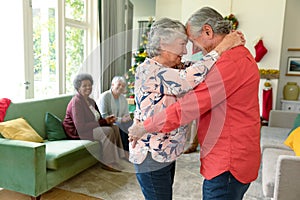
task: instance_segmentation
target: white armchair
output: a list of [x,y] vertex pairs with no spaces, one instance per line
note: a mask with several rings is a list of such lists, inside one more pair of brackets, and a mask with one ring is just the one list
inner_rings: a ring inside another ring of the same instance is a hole
[[300,157],[296,156],[286,155],[280,155],[277,160],[276,169],[275,179],[274,192],[274,200],[296,200],[300,198]]
[[262,127],[261,132],[262,161],[262,187],[264,196],[271,198],[275,200],[295,200],[300,199],[300,157],[296,157],[293,151],[288,147],[283,144],[289,132],[293,126],[294,120],[299,113],[277,110],[271,110],[270,117],[269,126]]

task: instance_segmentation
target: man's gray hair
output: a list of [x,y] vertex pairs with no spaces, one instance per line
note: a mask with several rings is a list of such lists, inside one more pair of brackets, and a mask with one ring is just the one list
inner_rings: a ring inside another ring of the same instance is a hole
[[77,74],[73,81],[73,85],[76,90],[77,90],[77,92],[80,87],[83,80],[89,80],[93,86],[93,79],[91,75],[86,73],[79,73],[81,74]]
[[127,85],[126,80],[123,76],[114,76],[111,82],[111,84],[115,84],[119,82],[124,83],[126,85]]
[[219,34],[229,34],[232,29],[232,24],[229,20],[225,20],[222,16],[222,15],[212,8],[208,7],[203,7],[195,12],[187,21],[187,26],[189,23],[190,27],[190,31],[192,36],[197,37],[201,34],[203,25],[207,24],[207,25],[211,26],[212,29],[214,33]]
[[148,38],[147,49],[148,56],[151,58],[157,56],[161,54],[161,43],[171,44],[175,39],[180,38],[181,38],[187,41],[187,37],[185,27],[180,21],[167,18],[163,18],[154,22],[151,27],[150,30]]

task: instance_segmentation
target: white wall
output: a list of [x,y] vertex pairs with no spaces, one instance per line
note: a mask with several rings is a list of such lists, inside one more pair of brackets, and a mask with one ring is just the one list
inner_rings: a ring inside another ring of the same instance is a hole
[[300,77],[298,76],[286,76],[287,68],[287,63],[288,57],[292,56],[295,57],[300,57],[300,51],[289,51],[286,49],[291,48],[300,48],[300,34],[299,36],[300,29],[300,16],[299,12],[300,6],[300,1],[298,0],[286,0],[287,4],[286,5],[285,19],[283,37],[282,49],[280,59],[281,57],[280,66],[280,77],[278,89],[278,94],[277,99],[278,99],[276,107],[280,110],[281,105],[280,101],[283,97],[282,93],[284,85],[288,82],[297,82],[299,86],[300,84]]
[[[182,0],[181,12],[172,12],[172,6],[166,6],[171,0],[156,0],[156,7],[163,8],[165,9],[156,10],[156,16],[165,16],[182,19],[181,20],[184,24],[192,13],[204,6],[209,6],[214,8],[224,16],[226,16],[232,13],[236,16],[239,21],[239,25],[238,29],[243,31],[246,37],[246,47],[249,49],[253,56],[255,56],[255,51],[254,46],[258,38],[262,37],[263,40],[268,52],[258,64],[259,68],[278,69],[280,68],[280,61],[282,41],[285,7],[285,0],[263,0],[265,1],[257,0]],[[271,80],[273,88],[273,108],[275,108],[276,102],[278,80]],[[263,78],[261,81],[259,93],[260,103],[261,105],[262,97],[262,86],[265,81]]]
[[150,17],[155,17],[156,10],[156,0],[130,0],[134,6],[134,10],[133,15],[134,15],[133,20],[133,44],[132,42],[133,51],[136,51],[138,40],[138,21],[143,20],[149,20]]
[[[185,24],[188,19],[191,15],[193,13],[202,7],[207,6],[211,7],[215,9],[222,14],[227,15],[230,11],[231,3],[230,5],[230,0],[183,0],[182,5],[182,14],[181,19],[184,24]],[[164,0],[159,0],[162,1],[166,1]]]
[[[245,33],[247,41],[246,45],[254,57],[255,55],[255,51],[254,47],[257,41],[261,37],[265,45],[268,50],[268,52],[262,59],[258,64],[259,68],[270,69],[280,69],[280,58],[282,42],[283,27],[284,21],[285,4],[285,0],[276,1],[270,0],[263,0],[265,1],[255,0],[250,1],[244,0],[233,0],[233,11],[240,20],[240,29]],[[273,109],[277,108],[276,107],[278,88],[278,79],[272,79],[271,81],[273,89]],[[261,106],[262,98],[263,85],[266,80],[261,79],[259,92],[260,104]]]
[[159,19],[166,16],[173,19],[181,20],[182,18],[182,11],[181,7],[184,0],[156,0],[156,19]]
[[134,6],[134,17],[138,19],[148,19],[149,16],[154,16],[155,14],[156,0],[130,0]]

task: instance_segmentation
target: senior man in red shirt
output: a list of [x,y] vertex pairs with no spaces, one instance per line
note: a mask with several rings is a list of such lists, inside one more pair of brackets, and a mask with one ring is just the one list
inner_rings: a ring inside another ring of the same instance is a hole
[[[168,132],[195,119],[199,119],[198,136],[200,147],[201,173],[205,179],[203,183],[203,200],[215,199],[222,199],[241,200],[249,187],[250,183],[257,178],[260,164],[260,122],[258,98],[259,76],[258,67],[253,57],[247,49],[243,46],[238,46],[223,53],[221,58],[217,62],[215,66],[207,76],[206,80],[192,91],[187,94],[177,102],[173,104],[163,111],[146,120],[142,123],[135,123],[130,129],[129,135],[131,140],[131,145],[135,145],[136,139],[140,137],[147,132]],[[223,19],[222,15],[213,9],[208,7],[204,7],[192,15],[187,23],[187,33],[193,44],[201,48],[204,54],[211,51],[215,46],[221,42],[225,35],[229,33],[231,26],[230,22]]]

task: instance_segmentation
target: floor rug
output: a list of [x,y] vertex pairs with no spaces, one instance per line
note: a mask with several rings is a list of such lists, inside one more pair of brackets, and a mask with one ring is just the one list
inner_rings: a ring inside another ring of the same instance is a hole
[[[57,186],[57,188],[84,194],[105,200],[116,200],[120,199],[125,200],[143,200],[144,198],[135,176],[134,169],[132,166],[128,165],[123,172],[110,172],[102,169],[98,164]],[[176,168],[175,181],[173,187],[173,200],[198,200],[202,199],[202,184],[203,178],[199,172],[200,161],[199,160],[199,152],[188,154],[182,154],[176,163]],[[261,178],[260,176],[256,181],[252,183],[243,200],[266,200],[262,197],[261,182]]]

